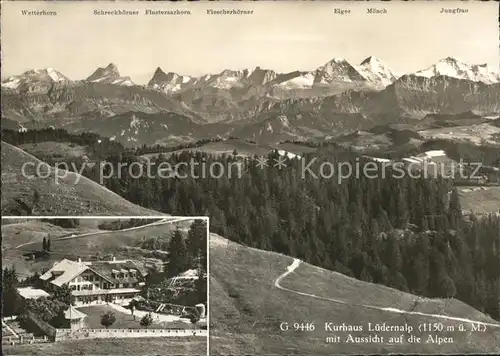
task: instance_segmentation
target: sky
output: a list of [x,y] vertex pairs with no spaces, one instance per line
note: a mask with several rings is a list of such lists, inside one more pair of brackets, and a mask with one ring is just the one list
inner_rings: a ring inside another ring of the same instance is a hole
[[[120,2],[30,2],[2,2],[1,34],[2,48],[2,79],[31,69],[54,68],[73,80],[86,78],[97,68],[112,62],[116,64],[122,76],[130,76],[136,84],[146,84],[158,66],[166,72],[197,76],[209,73],[218,73],[225,69],[262,68],[285,72],[297,70],[313,70],[335,57],[344,58],[356,65],[367,57],[376,56],[396,72],[413,72],[428,67],[444,57],[452,56],[471,64],[487,63],[495,68],[499,66],[499,42],[498,5],[494,2],[333,2],[215,2],[206,3]],[[96,9],[139,10],[139,16],[105,16],[93,15]],[[208,8],[243,9],[254,11],[252,15],[207,15]],[[191,10],[191,15],[145,16],[144,9],[176,10]],[[22,16],[21,10],[35,10],[57,11],[57,16]],[[463,8],[469,11],[465,14],[440,14],[442,6],[449,8]],[[367,7],[385,7],[388,14],[368,15]],[[348,9],[352,12],[347,15],[334,15],[334,8]]]

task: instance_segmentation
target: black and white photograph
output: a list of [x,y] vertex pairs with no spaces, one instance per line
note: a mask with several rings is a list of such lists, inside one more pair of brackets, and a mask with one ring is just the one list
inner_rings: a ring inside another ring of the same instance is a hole
[[103,218],[99,217],[79,218],[22,218],[2,218],[2,294],[3,304],[2,327],[2,347],[6,355],[42,354],[47,355],[134,355],[147,350],[148,354],[164,354],[164,350],[177,355],[207,355],[208,339],[207,321],[208,309],[207,278],[208,274],[207,241],[208,231],[207,218]]
[[[1,213],[9,219],[2,221],[4,278],[10,285],[4,285],[4,347],[11,355],[209,355],[500,354],[500,41],[497,3],[453,1],[281,1],[243,2],[59,1],[2,3],[1,150],[2,176]],[[137,270],[137,282],[146,284],[131,293],[72,291],[76,298],[64,307],[49,284],[59,264],[84,274],[117,278],[100,269],[110,270],[113,259],[129,261],[113,270]],[[192,257],[173,274],[170,268],[180,246],[170,246],[175,232],[187,236],[180,256],[190,256],[189,235],[194,223],[176,218],[208,219],[208,249],[201,255],[209,265],[202,276]],[[75,340],[62,340],[23,328],[32,320],[66,322],[59,310],[77,316],[78,329],[96,329],[91,344],[74,332]],[[172,328],[186,332],[177,338],[130,338],[124,335]],[[130,225],[147,218],[165,222],[166,240],[157,239],[155,223],[129,234]],[[43,317],[33,309],[41,298],[59,303],[45,307]],[[209,296],[199,301],[199,276],[204,277]],[[158,261],[158,270],[139,269],[149,259]],[[144,328],[141,319],[150,313],[160,318]],[[100,318],[111,311],[117,319],[107,327]],[[36,220],[30,218],[55,216],[68,222]],[[171,294],[172,284],[185,288],[185,294]],[[21,305],[22,310],[6,308],[5,303]],[[120,216],[131,223],[117,223]]]

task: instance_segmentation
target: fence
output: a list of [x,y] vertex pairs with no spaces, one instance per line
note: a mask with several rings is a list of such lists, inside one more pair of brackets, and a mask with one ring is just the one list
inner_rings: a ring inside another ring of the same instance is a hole
[[9,336],[7,337],[3,337],[2,340],[2,345],[10,345],[25,344],[42,343],[46,343],[50,340],[46,337],[48,336],[38,337],[33,336],[31,337],[25,337],[21,336],[19,337]]
[[56,328],[38,318],[32,312],[27,312],[27,314],[34,323],[55,342],[74,339],[86,339],[109,338],[128,338],[161,337],[181,337],[194,336],[207,337],[207,330],[203,329],[82,329],[76,330]]
[[[133,338],[156,337],[183,337],[192,336],[207,337],[207,330],[179,329],[103,329],[83,329],[71,332],[68,336],[68,339],[82,339],[105,338]],[[57,341],[61,340],[59,337]]]

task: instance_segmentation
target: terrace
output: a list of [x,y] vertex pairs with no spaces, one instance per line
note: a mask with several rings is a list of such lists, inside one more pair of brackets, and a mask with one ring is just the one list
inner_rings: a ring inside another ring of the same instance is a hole
[[[95,306],[82,307],[78,308],[79,311],[87,315],[85,322],[89,329],[100,329],[104,328],[101,322],[101,316],[109,312],[114,313],[116,320],[109,328],[112,329],[145,329],[145,327],[140,325],[140,319],[148,313],[138,310],[134,310],[135,320],[130,310],[114,305],[93,305]],[[149,326],[150,329],[186,329],[186,327],[191,327],[189,321],[185,322],[175,317],[169,317],[152,313],[154,323]]]

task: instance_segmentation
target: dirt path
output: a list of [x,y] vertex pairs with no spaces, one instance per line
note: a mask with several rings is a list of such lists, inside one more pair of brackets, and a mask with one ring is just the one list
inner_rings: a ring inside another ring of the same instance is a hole
[[486,323],[481,321],[477,321],[464,318],[448,316],[439,314],[430,314],[418,312],[408,311],[398,309],[389,307],[380,307],[362,304],[352,304],[346,301],[325,297],[323,297],[286,288],[280,285],[281,281],[290,274],[294,272],[300,265],[302,261],[295,258],[291,265],[287,267],[287,271],[278,277],[275,281],[274,286],[279,289],[295,294],[317,299],[343,304],[348,304],[348,305],[374,309],[385,312],[401,314],[426,316],[427,317],[442,319],[457,321],[469,323],[479,324],[492,327],[500,328],[500,324]]

